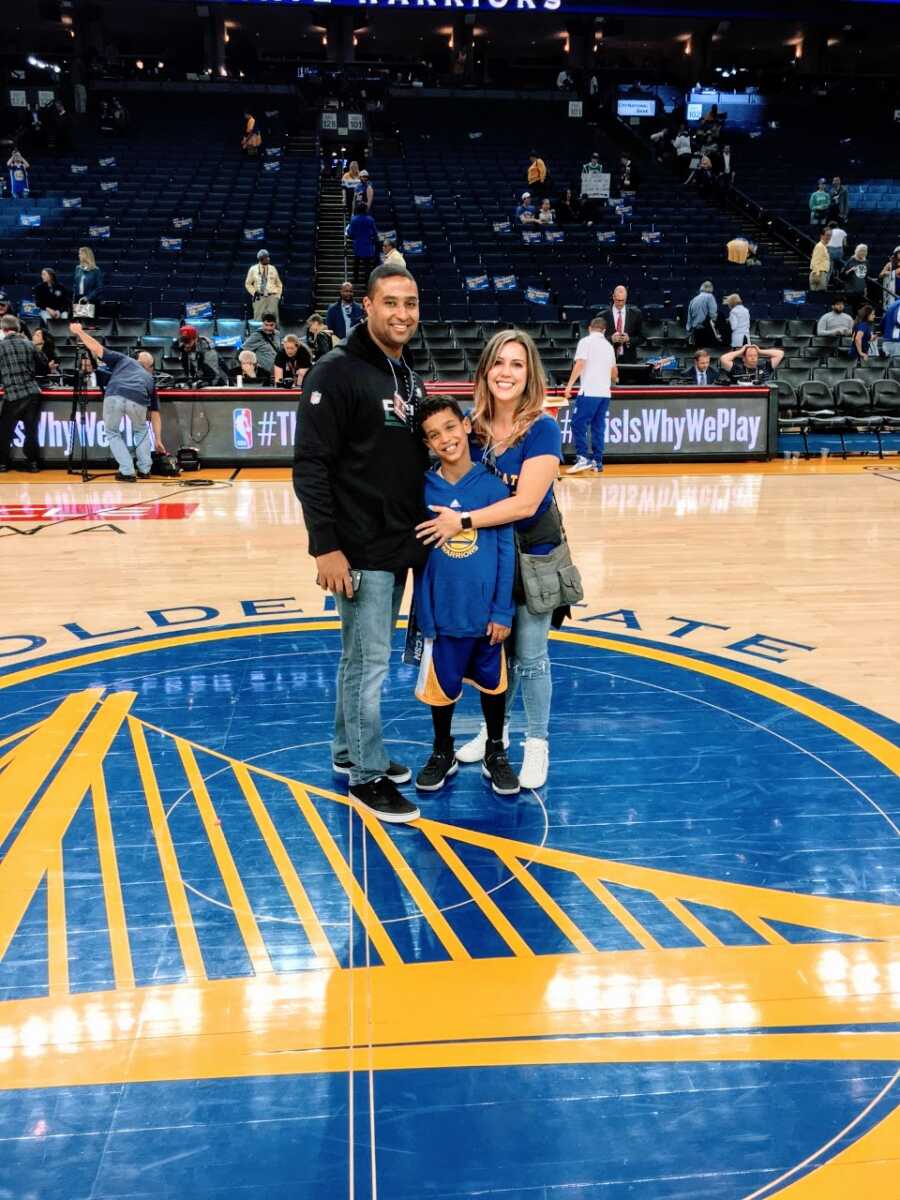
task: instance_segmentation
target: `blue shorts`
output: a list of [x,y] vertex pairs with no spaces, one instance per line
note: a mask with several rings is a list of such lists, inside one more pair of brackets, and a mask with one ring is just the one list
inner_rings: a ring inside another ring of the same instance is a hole
[[491,645],[488,636],[470,637],[439,636],[434,639],[426,639],[416,687],[416,697],[430,706],[447,706],[455,703],[461,698],[464,682],[468,682],[484,693],[499,694],[507,690],[506,663],[502,643]]

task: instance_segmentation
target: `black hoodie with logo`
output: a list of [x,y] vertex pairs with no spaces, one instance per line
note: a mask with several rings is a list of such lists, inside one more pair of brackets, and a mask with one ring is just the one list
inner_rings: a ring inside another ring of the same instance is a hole
[[354,569],[399,572],[423,564],[428,550],[415,538],[415,525],[426,518],[424,503],[424,476],[430,459],[416,427],[416,410],[425,400],[423,385],[404,360],[389,359],[373,341],[364,321],[338,346],[318,361],[305,377],[298,407],[293,474],[294,490],[302,506],[311,555],[317,556],[341,549]]

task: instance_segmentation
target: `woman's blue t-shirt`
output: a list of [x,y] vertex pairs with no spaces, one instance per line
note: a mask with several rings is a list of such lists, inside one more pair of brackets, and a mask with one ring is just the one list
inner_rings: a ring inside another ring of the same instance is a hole
[[[511,495],[515,493],[524,462],[528,459],[549,455],[561,460],[561,432],[558,423],[549,414],[543,414],[536,419],[522,438],[499,455],[485,455],[486,448],[473,437],[471,445],[473,461],[481,461],[496,473],[509,489]],[[530,529],[549,508],[553,498],[553,487],[552,482],[533,516],[516,522],[515,529],[522,531]],[[553,548],[550,544],[532,547],[528,553],[546,553]]]
[[855,336],[858,332],[862,334],[861,342],[863,354],[868,354],[872,335],[872,324],[866,321],[860,321],[854,332],[854,338],[851,350],[851,357],[857,360],[860,356],[857,350]]

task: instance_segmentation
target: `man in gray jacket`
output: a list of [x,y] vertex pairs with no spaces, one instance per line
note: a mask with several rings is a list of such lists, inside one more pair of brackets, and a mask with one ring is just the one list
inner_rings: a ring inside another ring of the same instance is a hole
[[270,313],[264,315],[262,319],[261,328],[253,332],[243,343],[242,350],[252,350],[256,355],[258,365],[272,376],[276,356],[281,347],[281,336],[278,330],[275,316]]

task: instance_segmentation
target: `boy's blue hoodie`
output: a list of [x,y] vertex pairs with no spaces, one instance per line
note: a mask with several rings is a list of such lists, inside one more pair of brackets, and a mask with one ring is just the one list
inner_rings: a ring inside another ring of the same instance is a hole
[[[439,634],[452,637],[483,636],[490,621],[511,627],[514,613],[513,590],[515,567],[515,547],[512,527],[508,525],[460,532],[441,547],[432,550],[424,568],[416,574],[414,590],[416,621],[424,636],[433,638]],[[449,506],[459,512],[470,512],[508,498],[509,492],[505,485],[479,463],[455,484],[448,483],[434,470],[427,472],[425,484],[425,504]]]

